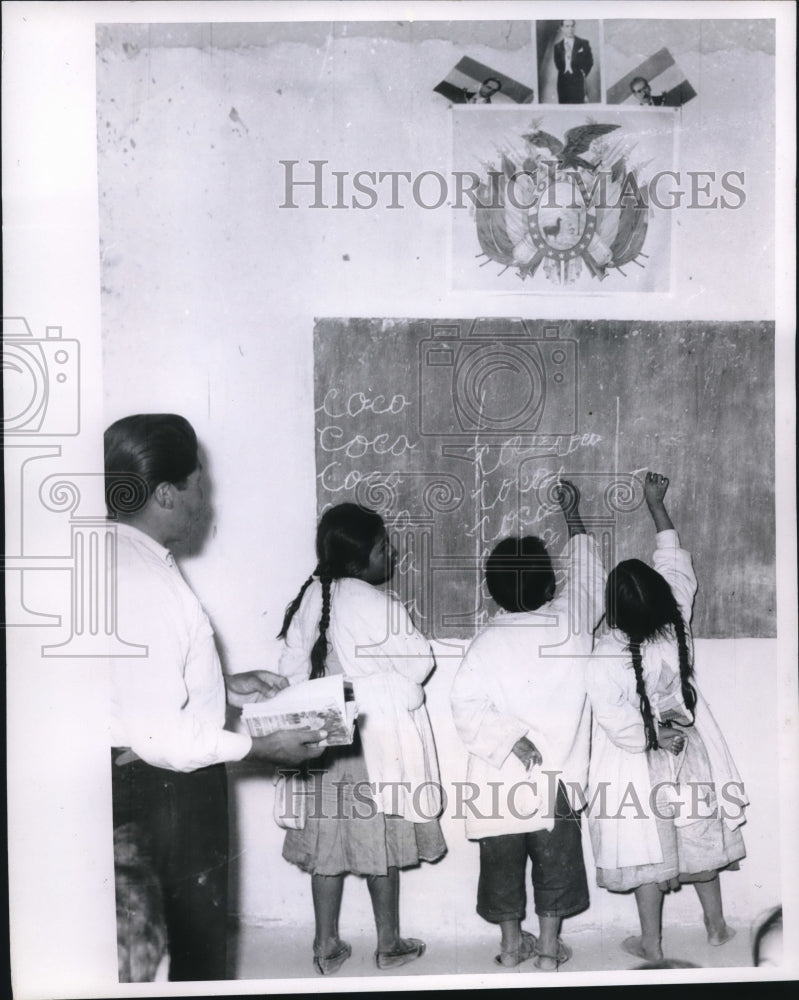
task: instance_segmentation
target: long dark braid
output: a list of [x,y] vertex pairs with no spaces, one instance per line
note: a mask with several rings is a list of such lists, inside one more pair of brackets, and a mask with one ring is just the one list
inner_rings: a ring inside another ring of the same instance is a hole
[[322,609],[319,627],[319,634],[312,648],[310,657],[311,663],[310,679],[315,679],[323,677],[326,671],[326,663],[328,648],[327,631],[330,623],[331,593],[332,578],[328,572],[322,571],[320,575],[322,590]]
[[627,635],[646,738],[646,749],[658,749],[657,731],[644,681],[641,648],[644,643],[673,633],[677,640],[682,698],[688,711],[693,715],[697,697],[690,680],[693,675],[686,625],[670,586],[663,576],[641,560],[631,559],[620,563],[609,573],[606,588],[606,615],[609,626],[619,629]]
[[322,589],[322,610],[319,625],[319,633],[310,652],[311,669],[309,678],[316,679],[325,676],[329,645],[327,637],[330,622],[332,598],[332,583],[337,579],[360,576],[368,567],[372,548],[386,531],[381,517],[375,512],[352,503],[343,503],[325,511],[318,525],[316,539],[317,568],[305,582],[297,595],[287,608],[278,638],[285,639],[292,620],[299,608],[309,586],[318,576]]
[[312,583],[316,574],[316,570],[303,584],[297,595],[287,607],[285,613],[281,629],[277,636],[278,639],[285,639],[291,622],[293,618],[300,606],[305,593],[308,588]]
[[646,750],[655,750],[659,748],[656,729],[649,699],[647,694],[643,676],[641,643],[631,641],[629,645],[636,682],[636,690],[639,697],[640,708],[644,724],[646,739]]
[[679,664],[682,696],[686,707],[691,714],[693,723],[695,716],[695,709],[697,698],[696,691],[690,680],[694,673],[690,655],[686,627],[678,608],[672,622],[677,639],[679,655]]

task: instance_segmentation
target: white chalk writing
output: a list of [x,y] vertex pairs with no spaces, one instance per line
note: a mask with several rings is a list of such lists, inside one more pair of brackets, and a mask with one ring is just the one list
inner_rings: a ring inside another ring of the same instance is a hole
[[340,390],[331,387],[325,395],[322,405],[316,408],[315,413],[321,412],[332,419],[340,419],[347,416],[354,417],[364,413],[397,415],[412,403],[401,394],[395,394],[389,399],[383,395],[377,395],[371,398],[361,391],[351,393],[342,407],[336,405]]
[[364,484],[367,488],[384,487],[388,489],[395,489],[399,482],[399,475],[395,473],[384,473],[373,470],[367,473],[362,472],[356,469],[348,472],[341,478],[342,463],[338,461],[332,461],[318,474],[317,478],[325,490],[333,493],[355,490],[360,484]]
[[[486,621],[488,598],[482,571],[485,559],[499,540],[510,535],[536,534],[551,551],[562,543],[561,519],[548,520],[559,512],[550,487],[561,477],[568,478],[574,461],[563,461],[581,450],[596,448],[604,439],[597,433],[582,433],[545,436],[516,435],[495,442],[475,437],[473,446],[442,454],[441,447],[449,442],[444,432],[438,441],[423,441],[413,433],[413,413],[404,413],[416,402],[403,394],[328,389],[315,413],[321,415],[316,428],[320,495],[328,494],[336,504],[346,497],[371,507],[382,516],[397,551],[395,572],[410,611],[422,618],[422,607],[429,614],[434,569],[444,581],[460,578],[444,571],[450,556],[474,558],[474,622]],[[442,459],[444,478],[460,479],[461,492],[455,489],[452,506],[431,519],[426,484],[433,483]],[[386,469],[363,470],[357,465],[388,465]],[[420,529],[430,535],[423,544]],[[391,471],[391,465],[402,466],[401,471]],[[391,461],[411,454],[402,462]]]
[[322,451],[329,453],[343,451],[347,457],[354,458],[362,457],[371,451],[378,455],[392,455],[397,457],[417,447],[417,443],[411,443],[404,434],[399,435],[391,442],[388,434],[380,433],[370,440],[361,434],[357,434],[348,440],[340,443],[346,436],[342,428],[336,425],[330,425],[319,429],[319,444]]

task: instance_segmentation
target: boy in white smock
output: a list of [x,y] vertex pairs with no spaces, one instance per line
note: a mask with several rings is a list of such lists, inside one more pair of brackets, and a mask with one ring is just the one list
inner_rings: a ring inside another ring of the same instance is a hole
[[[605,574],[596,542],[587,535],[579,512],[579,493],[571,483],[560,482],[557,494],[570,537],[563,553],[567,578],[557,596],[552,562],[543,543],[537,537],[505,538],[495,547],[486,564],[486,586],[501,610],[472,642],[457,673],[450,697],[455,726],[469,753],[467,780],[475,797],[466,814],[466,837],[480,842],[480,864],[477,913],[501,929],[501,950],[494,960],[502,966],[515,966],[532,957],[539,969],[554,970],[572,955],[559,936],[562,919],[586,909],[589,903],[581,840],[579,808],[575,811],[565,789],[583,794],[587,782],[590,722],[584,678],[585,663],[592,648],[593,631],[601,618]],[[538,938],[520,928],[526,908],[525,871],[528,856],[532,861],[532,883],[539,930]]]

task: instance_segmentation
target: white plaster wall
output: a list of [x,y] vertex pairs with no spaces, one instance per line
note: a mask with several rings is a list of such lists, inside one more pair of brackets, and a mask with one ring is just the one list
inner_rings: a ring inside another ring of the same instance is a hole
[[[314,35],[239,48],[153,44],[148,31],[120,26],[102,37],[97,66],[105,423],[135,411],[177,410],[191,419],[206,449],[215,510],[214,532],[202,554],[185,563],[186,574],[209,610],[229,669],[274,666],[279,648],[275,639],[283,609],[313,565],[315,498],[312,329],[314,316],[514,315],[648,318],[652,304],[642,295],[616,301],[506,295],[500,298],[448,292],[449,217],[447,211],[278,209],[284,193],[281,159],[328,159],[332,170],[448,170],[450,123],[447,102],[430,91],[464,52],[525,82],[533,79],[533,48],[462,47],[435,36],[410,45],[397,39]],[[770,94],[759,87],[742,91],[731,106],[721,79],[701,74],[702,99],[688,107],[680,162],[691,169],[738,169],[742,157],[753,164],[747,205],[737,213],[683,212],[677,219],[676,295],[658,300],[656,318],[773,318],[771,245]],[[776,750],[776,642],[699,642],[700,680],[740,765],[752,803],[746,836],[750,856],[741,872],[723,877],[730,916],[747,919],[779,898]],[[312,917],[309,880],[280,858],[281,835],[271,820],[271,782],[240,767],[233,781],[237,911],[246,920],[280,919],[309,929]],[[407,931],[423,934],[445,922],[463,936],[485,931],[474,911],[478,853],[463,837],[462,822],[444,816],[448,858],[404,875],[403,918]],[[446,782],[463,777],[464,763],[448,711],[448,691],[457,663],[443,658],[428,687],[428,702]],[[572,925],[634,923],[634,903],[594,889],[592,907]],[[354,884],[346,891],[343,920],[347,927],[372,924],[365,886]],[[759,80],[772,55],[732,44],[727,54],[750,80]],[[668,900],[669,920],[698,919],[696,899],[686,890]],[[720,133],[706,143],[708,118]],[[750,247],[758,250],[754,281]]]

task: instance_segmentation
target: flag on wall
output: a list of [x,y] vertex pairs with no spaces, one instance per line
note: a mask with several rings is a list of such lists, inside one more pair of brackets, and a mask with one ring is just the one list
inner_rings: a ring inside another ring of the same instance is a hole
[[432,89],[454,103],[471,103],[470,96],[478,93],[484,81],[491,78],[499,82],[502,87],[491,94],[490,104],[506,103],[525,104],[533,102],[534,93],[531,88],[469,57],[462,57],[445,79]]
[[697,95],[693,88],[667,48],[664,47],[646,59],[638,66],[607,89],[607,104],[638,103],[630,90],[630,83],[636,77],[642,77],[649,82],[652,95],[656,97],[664,96],[663,106],[672,107],[680,107]]

